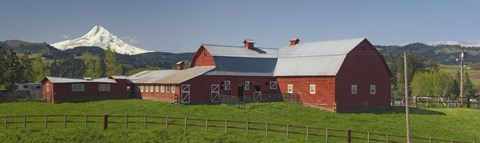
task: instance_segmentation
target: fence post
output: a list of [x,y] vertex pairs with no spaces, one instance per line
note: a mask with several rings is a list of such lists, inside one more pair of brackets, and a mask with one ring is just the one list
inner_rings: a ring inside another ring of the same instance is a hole
[[187,120],[188,120],[185,116],[184,121],[184,134],[186,134],[187,130]]
[[310,139],[309,138],[309,127],[307,125],[306,130],[306,140]]
[[227,133],[228,124],[228,120],[225,120],[225,122],[224,133]]
[[128,115],[125,115],[125,127],[127,130],[128,126]]
[[326,128],[325,142],[328,143],[328,128]]
[[266,130],[265,136],[268,137],[268,122],[266,122],[265,126],[266,124],[265,128],[265,132]]
[[166,122],[165,123],[166,127],[166,131],[168,131],[168,116],[166,116]]
[[85,128],[88,128],[88,114],[86,114],[85,117]]
[[8,119],[7,115],[4,116],[5,129],[7,129],[8,125],[7,119]]
[[286,133],[287,131],[287,139],[289,139],[289,124],[287,124]]
[[432,138],[430,136],[429,140],[429,143],[432,143]]
[[67,115],[64,115],[64,128],[68,127],[67,126]]
[[205,121],[205,132],[208,132],[208,118],[206,118]]
[[367,142],[370,143],[370,134],[371,133],[367,132]]
[[386,142],[389,143],[389,134],[386,134]]
[[246,124],[247,124],[246,127],[247,135],[249,132],[249,121],[247,119]]
[[45,129],[49,128],[48,127],[47,123],[48,121],[48,115],[45,115]]
[[148,129],[147,128],[147,120],[148,116],[146,114],[144,117],[144,130]]
[[351,131],[349,128],[347,131],[347,143],[351,143]]
[[108,127],[108,114],[104,114],[103,128],[103,130],[106,130]]
[[26,127],[26,115],[24,115],[24,130]]

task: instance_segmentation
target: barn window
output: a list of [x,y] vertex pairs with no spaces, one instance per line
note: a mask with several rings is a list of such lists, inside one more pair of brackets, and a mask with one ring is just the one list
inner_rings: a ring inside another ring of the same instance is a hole
[[277,89],[278,87],[278,85],[276,81],[270,81],[269,84],[269,89],[274,90],[272,89]]
[[224,84],[224,89],[226,90],[230,90],[230,81],[225,81]]
[[46,85],[46,91],[49,92],[50,90],[50,84],[48,82]]
[[110,84],[99,84],[99,91],[110,91]]
[[314,84],[310,84],[310,94],[315,94],[316,92],[316,85]]
[[357,85],[351,85],[351,94],[357,94]]
[[159,85],[155,85],[155,92],[159,92]]
[[376,85],[370,85],[370,94],[376,94]]
[[175,86],[173,84],[171,87],[171,92],[174,93],[175,93]]
[[166,93],[169,93],[170,91],[170,86],[167,85],[166,88]]
[[250,81],[245,81],[245,90],[250,90]]
[[139,86],[140,92],[144,92],[144,86],[142,85]]
[[84,84],[72,84],[72,91],[76,92],[80,92],[84,91]]
[[150,92],[154,92],[154,85],[150,85]]
[[162,93],[165,92],[165,85],[161,85],[161,89],[160,90]]
[[287,90],[288,88],[287,92],[289,93],[293,93],[293,84],[288,84],[287,87],[288,87]]

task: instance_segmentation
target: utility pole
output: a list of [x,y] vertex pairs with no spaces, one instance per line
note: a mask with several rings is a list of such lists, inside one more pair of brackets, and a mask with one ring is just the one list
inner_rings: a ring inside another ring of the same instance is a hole
[[407,143],[410,143],[410,132],[409,115],[409,105],[408,90],[408,86],[407,69],[407,62],[406,53],[404,53],[404,73],[405,93],[405,105],[406,121],[407,139]]
[[463,107],[463,103],[464,97],[463,99],[464,95],[463,96],[464,89],[463,89],[464,87],[464,67],[463,63],[464,59],[464,49],[463,47],[459,47],[461,48],[460,61],[461,68],[460,71],[460,106]]

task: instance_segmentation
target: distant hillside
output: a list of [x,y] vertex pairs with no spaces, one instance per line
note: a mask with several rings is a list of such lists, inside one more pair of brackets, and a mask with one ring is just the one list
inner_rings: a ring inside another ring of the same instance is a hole
[[[8,40],[6,41],[0,41],[0,46],[6,49],[6,50],[13,49],[14,52],[21,53],[28,52],[35,55],[42,55],[42,57],[52,60],[59,60],[72,58],[82,56],[84,52],[88,52],[93,55],[102,59],[104,58],[104,49],[97,47],[77,47],[72,49],[64,50],[66,51],[59,50],[45,43],[33,43],[17,40]],[[174,68],[176,62],[181,60],[188,61],[193,55],[193,53],[180,53],[158,52],[151,52],[147,53],[133,55],[129,55],[117,54],[118,61],[128,67],[135,68],[153,67],[170,68]]]
[[[442,45],[432,46],[421,43],[415,43],[402,46],[384,46],[376,45],[375,47],[384,55],[397,54],[405,52],[414,53],[421,56],[432,60],[437,62],[441,64],[458,64],[455,58],[459,58],[461,51],[460,45]],[[464,48],[466,56],[465,61],[468,62],[476,62],[476,63],[480,62],[480,47],[467,47],[469,48]]]

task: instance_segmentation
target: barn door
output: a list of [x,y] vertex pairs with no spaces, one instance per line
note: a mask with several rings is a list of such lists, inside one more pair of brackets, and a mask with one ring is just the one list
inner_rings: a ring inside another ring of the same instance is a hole
[[218,84],[212,84],[211,87],[211,91],[210,95],[211,99],[211,102],[219,102],[219,97],[220,99],[219,95],[220,89]]
[[254,94],[254,102],[260,102],[261,100],[262,92],[260,91],[255,91]]
[[181,87],[181,103],[190,103],[190,85],[188,84],[182,84]]

